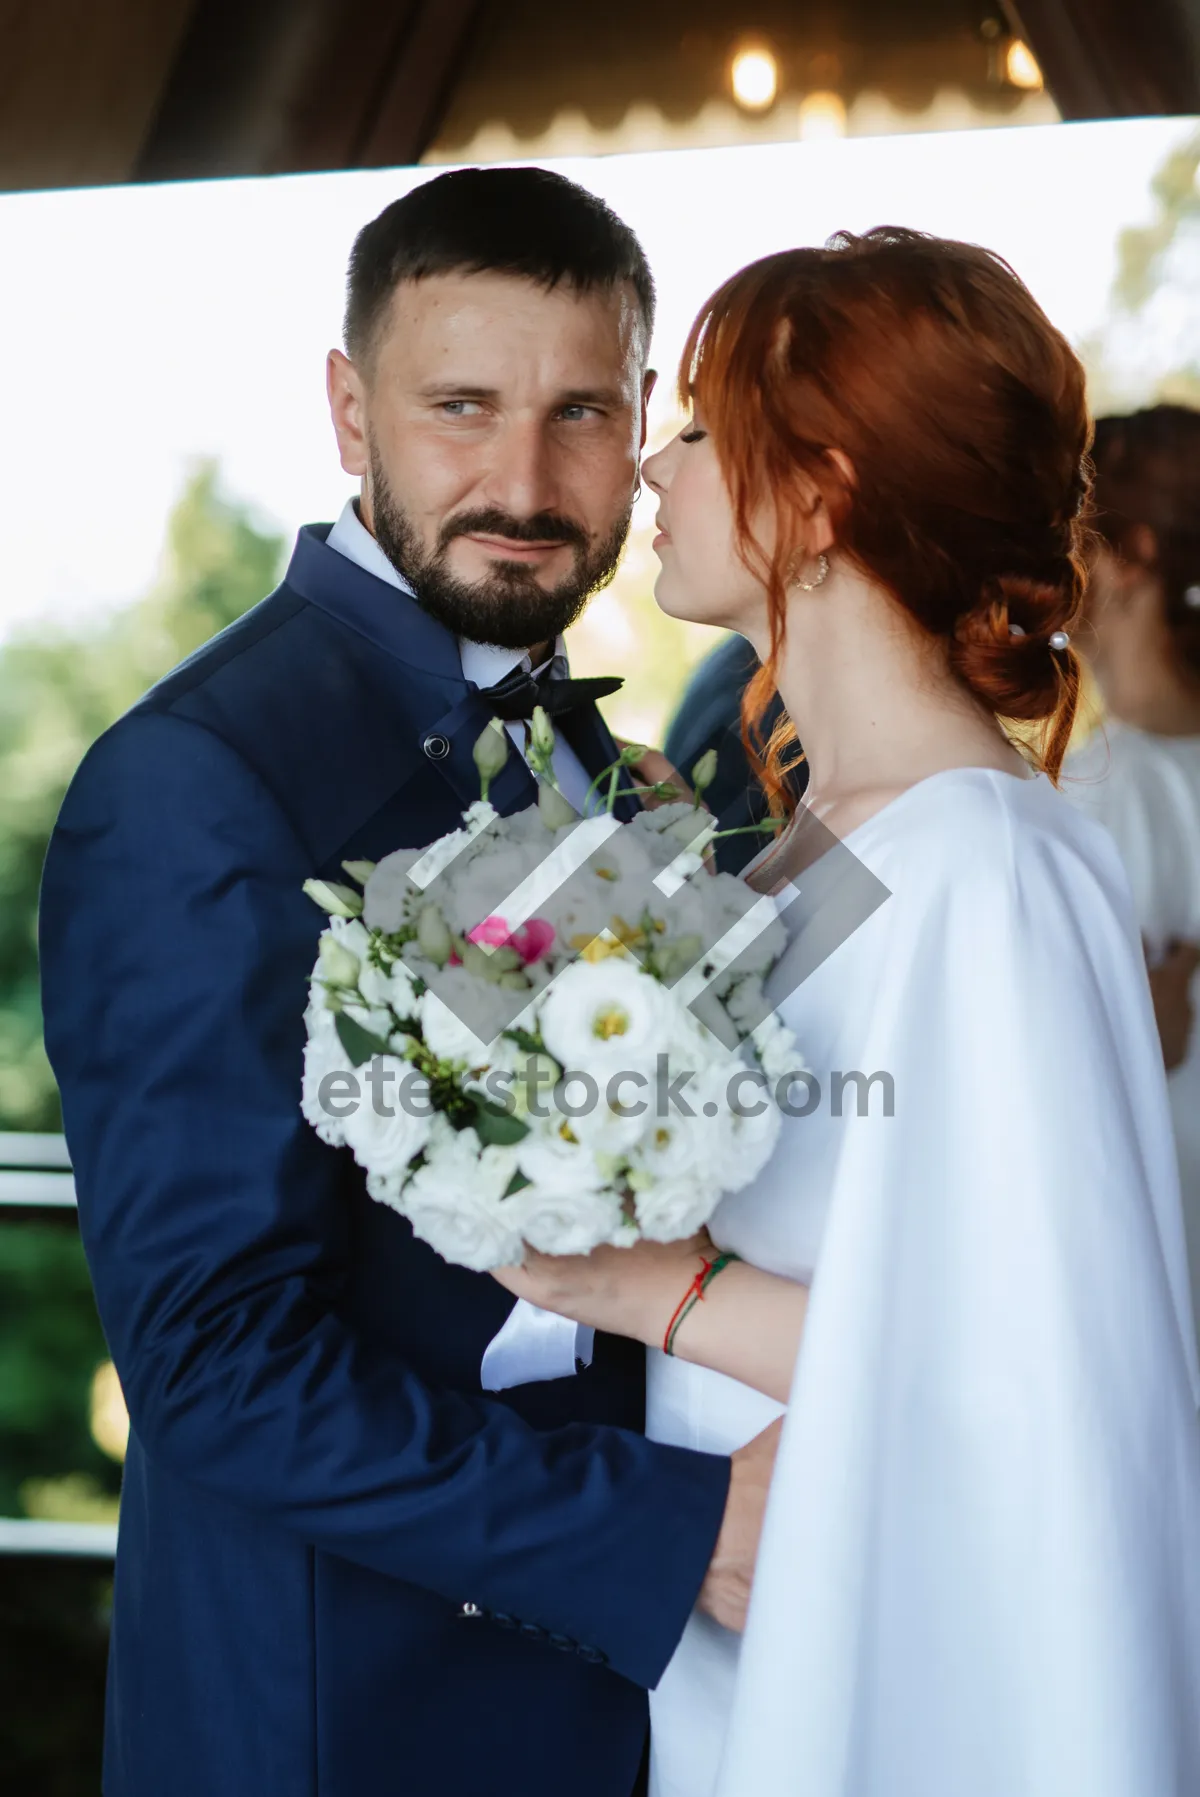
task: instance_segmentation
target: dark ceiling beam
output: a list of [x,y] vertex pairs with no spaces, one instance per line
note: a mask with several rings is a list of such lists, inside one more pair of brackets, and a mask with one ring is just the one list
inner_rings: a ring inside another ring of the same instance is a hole
[[142,182],[416,163],[436,133],[460,61],[485,0],[252,0],[198,0],[131,178]]
[[1065,120],[1200,113],[1200,6],[1193,0],[1049,0],[1003,0],[1012,28],[1030,45],[1042,69],[1048,87]]

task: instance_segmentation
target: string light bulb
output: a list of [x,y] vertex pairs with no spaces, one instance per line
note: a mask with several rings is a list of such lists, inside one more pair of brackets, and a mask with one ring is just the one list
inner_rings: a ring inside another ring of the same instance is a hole
[[730,79],[734,100],[744,109],[750,111],[765,111],[774,103],[778,89],[778,63],[772,52],[761,44],[748,44],[735,51],[730,66]]
[[1044,85],[1041,68],[1029,47],[1021,39],[1012,39],[1008,45],[1005,61],[1005,70],[1009,84],[1028,91],[1040,91]]

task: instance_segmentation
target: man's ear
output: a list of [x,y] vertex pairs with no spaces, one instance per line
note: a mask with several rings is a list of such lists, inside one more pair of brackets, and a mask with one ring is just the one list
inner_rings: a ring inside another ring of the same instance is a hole
[[647,369],[643,377],[641,404],[641,415],[640,448],[644,449],[647,441],[648,425],[648,403],[658,381],[658,372],[653,369]]
[[340,350],[332,349],[327,358],[326,384],[328,400],[342,467],[347,474],[359,478],[365,477],[369,471],[370,461],[368,440],[365,385],[357,368]]

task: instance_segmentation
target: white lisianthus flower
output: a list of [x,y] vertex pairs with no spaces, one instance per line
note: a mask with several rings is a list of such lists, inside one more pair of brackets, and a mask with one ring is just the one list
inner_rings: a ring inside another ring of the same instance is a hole
[[732,987],[725,998],[725,1008],[730,1018],[743,1033],[751,1028],[752,1020],[760,1016],[765,1002],[763,983],[759,974],[744,975]]
[[522,1262],[523,1243],[518,1212],[504,1194],[517,1168],[513,1149],[494,1146],[482,1148],[473,1128],[456,1132],[443,1117],[436,1118],[424,1161],[404,1190],[402,1206],[416,1234],[449,1262],[480,1271]]
[[378,1057],[380,1109],[376,1108],[375,1094],[366,1067],[358,1069],[360,1100],[342,1125],[344,1138],[359,1163],[379,1180],[404,1173],[415,1156],[421,1152],[429,1137],[431,1124],[426,1097],[418,1093],[416,1104],[403,1102],[400,1093],[401,1082],[416,1078],[408,1061],[390,1055]]
[[742,972],[766,973],[787,946],[786,930],[778,918],[776,901],[768,895],[756,892],[743,881],[728,873],[720,873],[693,886],[702,903],[704,940],[711,950],[717,948],[730,931],[737,930],[737,936],[722,947],[719,959],[727,966],[736,960]]
[[516,1147],[517,1164],[521,1173],[534,1184],[567,1197],[600,1189],[606,1182],[590,1147],[562,1134],[561,1119],[553,1116],[532,1131]]
[[514,1209],[523,1239],[532,1247],[547,1254],[566,1255],[588,1254],[600,1244],[618,1242],[627,1232],[619,1196],[611,1190],[562,1190],[535,1184],[523,1188],[505,1202]]
[[338,1037],[334,1014],[320,1005],[310,1005],[306,1018],[308,1037],[304,1052],[301,1105],[302,1113],[322,1141],[339,1148],[345,1144],[345,1118],[334,1117],[321,1101],[321,1088],[327,1076],[334,1074],[348,1074],[358,1076]]
[[466,830],[455,830],[428,847],[398,850],[382,859],[368,879],[362,900],[362,914],[367,925],[386,934],[394,934],[408,926],[414,926],[422,906],[427,902],[424,886],[419,887],[409,877],[411,870],[420,862],[426,886],[460,853],[470,839]]
[[[563,1121],[577,1140],[598,1158],[607,1157],[610,1162],[622,1160],[637,1143],[645,1124],[644,1115],[623,1115],[607,1107],[602,1087],[597,1104],[569,1117],[564,1114]],[[572,1081],[566,1089],[563,1097],[573,1104],[580,1104],[585,1095],[580,1081]],[[626,1108],[640,1101],[643,1094],[627,1085],[622,1091],[621,1102]]]
[[709,1174],[709,1152],[703,1120],[697,1117],[689,1118],[681,1114],[653,1118],[628,1156],[635,1171],[653,1181],[671,1181],[693,1176],[705,1182]]
[[481,798],[473,802],[462,815],[468,836],[474,837],[487,828],[499,816],[490,801]]
[[669,1024],[664,988],[627,956],[611,955],[595,962],[576,962],[564,969],[549,989],[539,1011],[540,1029],[547,1049],[565,1070],[590,1073],[602,1086],[613,1073],[652,1070]]
[[397,960],[386,970],[369,962],[363,963],[358,982],[359,993],[369,1007],[386,1007],[403,1021],[417,1017],[420,1003],[411,972],[402,961]]
[[326,933],[332,936],[340,946],[361,961],[365,958],[371,941],[370,931],[359,918],[345,918],[336,915],[330,921]]
[[[696,1121],[705,1140],[704,1161],[709,1177],[724,1192],[737,1192],[753,1180],[763,1168],[778,1140],[782,1119],[769,1087],[762,1079],[752,1077],[753,1070],[741,1069],[733,1061],[727,1069],[713,1070],[699,1086]],[[709,1115],[704,1114],[705,1104],[715,1107]]]
[[751,1040],[759,1061],[773,1088],[781,1078],[805,1071],[793,1033],[783,1024],[776,1012],[770,1012],[751,1032]]
[[719,1188],[705,1181],[690,1176],[675,1179],[655,1181],[651,1186],[635,1192],[635,1210],[642,1234],[649,1240],[664,1242],[681,1240],[692,1236],[712,1215],[720,1196]]
[[[476,1034],[431,987],[422,996],[419,1003],[419,1020],[425,1043],[438,1059],[470,1066],[480,1066],[488,1060],[488,1046]],[[453,983],[456,988],[463,988],[463,996],[469,1000],[471,994],[465,989],[467,982],[475,983],[465,969],[453,969],[441,976],[439,983],[445,985],[461,972],[461,979]]]

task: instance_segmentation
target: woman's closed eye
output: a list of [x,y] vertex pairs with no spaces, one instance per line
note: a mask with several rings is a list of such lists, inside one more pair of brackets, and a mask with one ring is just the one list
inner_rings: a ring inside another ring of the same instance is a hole
[[685,431],[680,433],[680,441],[685,444],[695,443],[705,438],[708,434],[704,429],[693,425]]

